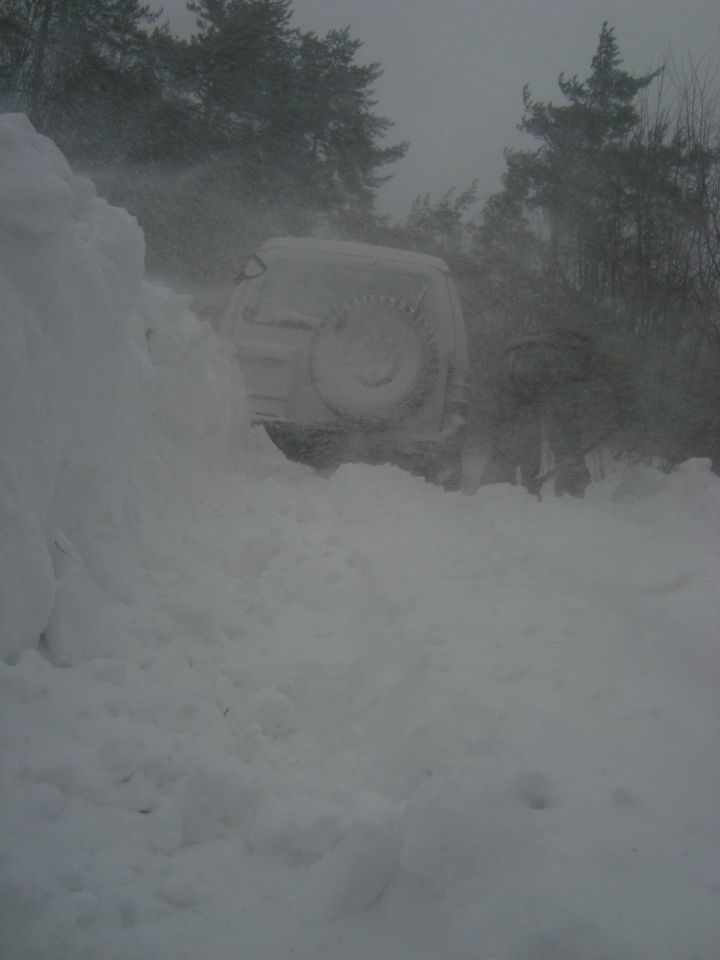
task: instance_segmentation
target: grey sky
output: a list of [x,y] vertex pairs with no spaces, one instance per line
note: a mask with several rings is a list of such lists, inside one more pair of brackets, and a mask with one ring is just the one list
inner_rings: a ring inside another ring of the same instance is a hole
[[[295,25],[324,34],[329,28],[350,26],[352,35],[365,42],[359,58],[363,61],[379,61],[385,72],[376,85],[377,111],[395,122],[389,140],[410,140],[408,155],[394,167],[395,177],[381,191],[378,208],[401,220],[407,213],[414,195],[428,192],[435,198],[452,186],[463,190],[475,177],[482,197],[499,189],[504,163],[502,153],[505,146],[531,143],[515,130],[522,113],[522,87],[527,82],[536,98],[560,100],[556,79],[561,71],[586,77],[603,20],[614,26],[627,69],[640,74],[655,67],[669,47],[677,60],[691,53],[696,60],[706,54],[720,61],[720,4],[715,0],[444,0],[293,0]],[[195,21],[182,0],[164,0],[163,7],[176,31],[187,34]]]

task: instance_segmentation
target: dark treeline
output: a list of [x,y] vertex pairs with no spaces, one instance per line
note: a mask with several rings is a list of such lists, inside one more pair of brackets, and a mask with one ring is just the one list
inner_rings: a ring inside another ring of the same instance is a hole
[[53,138],[77,170],[90,174],[107,197],[130,208],[145,229],[151,270],[208,282],[236,271],[245,247],[269,232],[306,233],[323,220],[342,232],[360,228],[371,216],[376,191],[383,180],[382,168],[403,156],[406,144],[388,145],[382,142],[392,123],[373,112],[372,87],[380,72],[379,64],[362,65],[356,60],[361,43],[344,30],[333,30],[323,37],[293,28],[290,0],[198,0],[187,5],[196,14],[197,32],[188,42],[175,38],[139,0],[0,0],[0,108],[25,111],[39,131]]
[[476,361],[479,429],[490,397],[492,372],[502,346],[511,336],[542,324],[573,323],[585,327],[606,347],[627,354],[637,367],[646,418],[633,452],[673,462],[695,454],[720,462],[720,84],[709,63],[665,64],[644,77],[626,73],[613,29],[603,26],[586,80],[559,75],[559,104],[536,101],[526,86],[519,123],[531,146],[507,151],[502,189],[479,208],[475,184],[460,192],[451,189],[438,201],[418,196],[404,224],[392,225],[374,209],[377,190],[408,145],[385,143],[392,123],[374,112],[373,88],[381,65],[358,63],[361,42],[342,29],[321,36],[293,28],[291,0],[200,0],[189,4],[199,27],[190,41],[178,40],[139,0],[0,0],[0,108],[25,111],[39,130],[55,139],[77,170],[90,174],[106,197],[131,209],[146,231],[150,270],[210,286],[233,276],[247,251],[271,234],[317,232],[428,251],[445,257],[460,279]]

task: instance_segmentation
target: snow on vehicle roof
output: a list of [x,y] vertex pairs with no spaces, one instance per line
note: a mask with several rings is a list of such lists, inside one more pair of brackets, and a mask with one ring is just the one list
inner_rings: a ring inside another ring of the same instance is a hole
[[286,237],[274,237],[262,243],[262,250],[281,248],[322,253],[330,255],[336,254],[346,256],[362,257],[407,263],[441,270],[445,272],[450,272],[447,264],[441,258],[419,252],[352,241],[344,241],[329,239]]

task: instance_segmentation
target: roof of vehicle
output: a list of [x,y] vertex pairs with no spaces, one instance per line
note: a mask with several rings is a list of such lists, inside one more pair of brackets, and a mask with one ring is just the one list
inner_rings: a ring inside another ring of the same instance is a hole
[[351,241],[328,239],[285,237],[275,237],[264,242],[261,249],[291,249],[299,251],[310,251],[329,255],[338,254],[345,256],[361,257],[412,264],[449,272],[448,266],[441,258],[418,252]]

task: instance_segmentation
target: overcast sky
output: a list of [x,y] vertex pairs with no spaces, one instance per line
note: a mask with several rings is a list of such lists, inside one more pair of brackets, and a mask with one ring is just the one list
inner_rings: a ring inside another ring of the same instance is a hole
[[[696,60],[706,54],[720,62],[720,3],[716,0],[443,0],[293,0],[295,26],[323,34],[330,28],[350,26],[352,35],[364,41],[359,60],[380,62],[384,71],[376,86],[377,112],[395,122],[389,140],[411,142],[406,158],[394,166],[395,176],[379,195],[379,209],[403,220],[415,195],[429,192],[435,199],[452,185],[461,190],[477,177],[481,197],[498,190],[504,166],[503,148],[533,143],[515,130],[522,114],[522,86],[528,82],[535,98],[561,100],[556,81],[560,71],[586,78],[603,20],[614,26],[627,69],[639,75],[655,67],[669,47],[677,60],[691,54]],[[164,10],[175,30],[187,35],[195,21],[182,0],[163,0]]]

